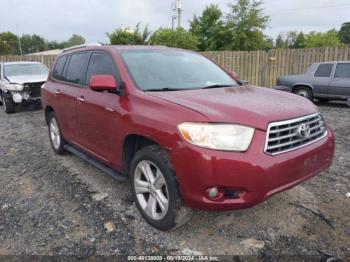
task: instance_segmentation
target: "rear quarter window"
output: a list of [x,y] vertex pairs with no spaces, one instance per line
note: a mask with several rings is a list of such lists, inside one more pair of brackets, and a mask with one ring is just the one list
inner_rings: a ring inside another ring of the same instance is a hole
[[350,63],[339,63],[336,68],[335,74],[334,77],[337,78],[350,78]]
[[320,64],[317,69],[314,76],[317,77],[330,77],[332,72],[333,66],[333,64]]

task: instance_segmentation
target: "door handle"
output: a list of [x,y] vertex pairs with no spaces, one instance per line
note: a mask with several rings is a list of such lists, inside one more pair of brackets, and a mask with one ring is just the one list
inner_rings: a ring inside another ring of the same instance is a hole
[[80,102],[84,102],[85,100],[83,96],[79,97],[77,97],[77,100]]
[[60,88],[59,90],[58,88],[55,92],[55,94],[61,94]]
[[114,112],[115,111],[111,108],[107,107],[105,107],[105,110],[110,112]]

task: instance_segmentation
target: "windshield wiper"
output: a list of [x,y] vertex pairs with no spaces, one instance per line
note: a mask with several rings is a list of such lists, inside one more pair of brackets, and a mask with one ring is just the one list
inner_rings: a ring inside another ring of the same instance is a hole
[[231,84],[212,84],[214,85],[210,85],[200,88],[203,89],[208,89],[221,88],[228,87],[232,87],[235,85]]
[[198,88],[191,88],[187,89],[181,88],[177,88],[167,87],[155,89],[150,89],[144,90],[145,92],[149,92],[166,91],[183,91],[188,90],[205,89],[221,88],[228,87],[232,87],[236,85],[228,84],[212,84],[214,85],[210,85]]
[[184,90],[186,89],[178,88],[164,87],[165,88],[151,89],[144,90],[142,91],[149,92],[164,91],[177,91]]

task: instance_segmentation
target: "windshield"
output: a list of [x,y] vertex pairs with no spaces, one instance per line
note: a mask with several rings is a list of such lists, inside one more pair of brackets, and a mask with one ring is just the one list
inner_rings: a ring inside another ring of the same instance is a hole
[[146,91],[149,90],[155,91],[160,90],[165,90],[178,89],[182,90],[191,89],[198,89],[216,85],[219,86],[239,86],[230,76],[214,63],[208,59],[198,54],[184,51],[170,50],[129,50],[121,52],[122,58],[139,89]]
[[4,76],[7,77],[25,75],[43,75],[48,73],[48,69],[42,64],[12,64],[10,65],[4,65]]

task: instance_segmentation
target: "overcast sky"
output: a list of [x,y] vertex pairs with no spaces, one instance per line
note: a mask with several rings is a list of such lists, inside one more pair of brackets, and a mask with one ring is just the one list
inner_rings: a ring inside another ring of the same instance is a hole
[[[134,26],[138,21],[154,30],[159,27],[171,27],[171,4],[173,0],[0,0],[0,32],[11,31],[20,34],[38,34],[49,40],[65,40],[74,33],[84,36],[88,42],[108,41],[105,34],[120,26]],[[350,20],[350,0],[264,0],[265,13],[270,16],[269,27],[264,31],[267,35],[275,37],[281,32],[295,30],[307,32],[312,30],[321,31],[326,31],[333,28],[339,29],[342,23]],[[188,20],[195,14],[199,15],[207,4],[216,3],[225,11],[227,11],[227,4],[235,1],[225,0],[183,0],[183,26],[188,28]]]

